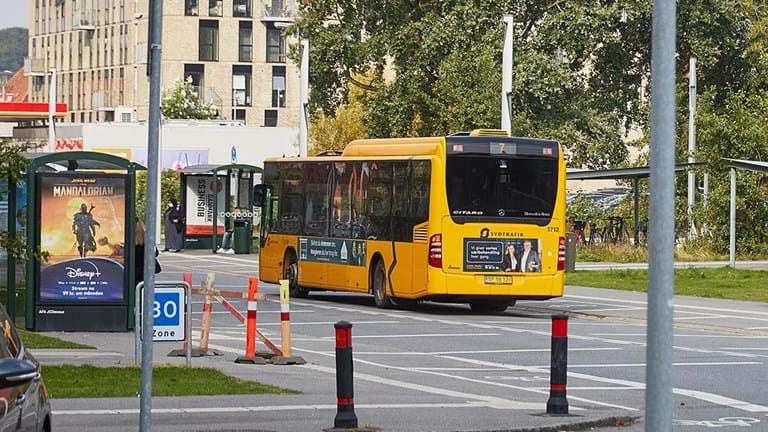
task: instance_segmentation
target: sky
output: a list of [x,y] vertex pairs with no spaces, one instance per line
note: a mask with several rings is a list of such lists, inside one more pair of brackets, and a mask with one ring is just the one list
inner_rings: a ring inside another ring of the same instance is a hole
[[0,14],[0,29],[11,27],[29,27],[29,0],[0,0],[0,10],[3,10]]

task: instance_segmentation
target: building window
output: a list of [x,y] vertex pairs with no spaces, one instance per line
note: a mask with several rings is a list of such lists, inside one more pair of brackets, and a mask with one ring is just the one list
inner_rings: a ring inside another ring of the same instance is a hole
[[286,79],[286,70],[285,66],[272,66],[272,107],[285,107]]
[[278,111],[276,110],[265,110],[264,113],[264,126],[267,127],[277,127],[278,117]]
[[272,63],[285,63],[285,39],[281,29],[276,28],[272,22],[267,23],[267,40],[266,44],[267,48],[267,62]]
[[199,24],[199,61],[218,61],[218,21],[201,20]]
[[198,0],[185,0],[185,15],[188,16],[198,16]]
[[246,110],[244,109],[234,109],[233,112],[233,120],[246,122]]
[[184,64],[184,78],[193,86],[193,91],[198,98],[202,100],[204,95],[203,96],[204,74],[204,65],[200,64]]
[[252,62],[253,58],[252,53],[252,23],[248,21],[240,21],[239,26],[239,62]]
[[233,17],[251,17],[252,14],[251,9],[251,0],[233,0]]
[[209,16],[218,17],[224,16],[223,15],[223,1],[221,0],[208,0],[209,2]]
[[252,73],[251,66],[240,66],[234,65],[232,71],[232,106],[251,106],[251,83]]

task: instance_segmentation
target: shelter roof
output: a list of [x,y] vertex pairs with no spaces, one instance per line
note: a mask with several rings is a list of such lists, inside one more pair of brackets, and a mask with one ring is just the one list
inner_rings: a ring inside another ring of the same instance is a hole
[[723,158],[723,160],[730,162],[730,166],[734,168],[744,169],[757,172],[768,172],[768,162],[749,160],[734,159],[728,158]]
[[[650,176],[650,166],[644,166],[638,167],[598,170],[572,171],[567,171],[567,180],[590,180],[629,179],[646,178]],[[679,164],[675,165],[675,172],[682,172],[692,166],[704,165],[702,163],[696,163],[692,164]]]
[[200,174],[208,174],[217,173],[222,171],[235,170],[239,170],[257,173],[262,173],[263,169],[254,165],[242,164],[227,164],[223,165],[209,164],[201,164],[199,165],[191,165],[179,171],[180,173],[189,175]]
[[125,170],[132,169],[137,171],[147,169],[141,165],[113,155],[103,153],[84,151],[75,151],[71,152],[41,153],[25,153],[24,155],[31,163],[29,169],[36,172],[43,171],[53,172],[77,170]]

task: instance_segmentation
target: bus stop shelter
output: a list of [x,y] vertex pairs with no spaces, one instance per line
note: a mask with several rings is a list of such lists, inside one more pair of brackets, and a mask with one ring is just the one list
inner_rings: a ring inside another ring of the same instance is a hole
[[181,208],[185,218],[183,238],[185,248],[201,249],[210,248],[214,254],[225,246],[224,239],[229,227],[234,225],[234,253],[251,253],[254,206],[253,186],[256,179],[256,174],[261,174],[263,169],[254,165],[242,164],[230,164],[222,165],[206,164],[188,166],[180,171]]
[[[634,239],[635,245],[638,245],[639,227],[639,180],[650,176],[650,166],[643,166],[637,167],[599,170],[571,171],[567,172],[567,180],[631,180],[633,187],[633,207]],[[675,173],[680,173],[703,163],[695,163],[693,164],[677,164],[675,167]]]
[[[49,254],[49,261],[26,260],[25,296],[21,296],[26,328],[34,330],[71,330],[126,331],[132,327],[135,278],[135,188],[135,173],[145,168],[128,160],[102,153],[76,151],[53,153],[29,153],[25,155],[29,161],[24,181],[26,211],[16,211],[20,188],[9,183],[8,228],[10,237],[25,236],[27,249]],[[7,262],[7,307],[13,318],[17,307],[15,260],[9,255]],[[78,226],[85,226],[94,233],[87,240],[78,234]],[[26,218],[25,233],[17,232],[17,216]],[[100,223],[93,215],[106,215]],[[90,210],[81,207],[90,201]],[[79,207],[81,211],[73,211],[68,207]],[[41,281],[49,284],[41,287]]]
[[735,267],[736,255],[736,212],[737,172],[738,169],[761,173],[768,173],[768,162],[723,158],[725,161],[729,162],[730,174],[730,197],[729,250],[730,267]]

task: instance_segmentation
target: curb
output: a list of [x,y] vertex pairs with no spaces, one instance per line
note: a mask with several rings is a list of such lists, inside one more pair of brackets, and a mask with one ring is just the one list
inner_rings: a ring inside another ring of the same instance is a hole
[[571,423],[567,423],[544,426],[539,426],[498,430],[479,430],[471,432],[567,432],[575,432],[597,427],[617,427],[630,426],[638,422],[642,418],[639,416],[615,416],[592,420],[588,420]]

